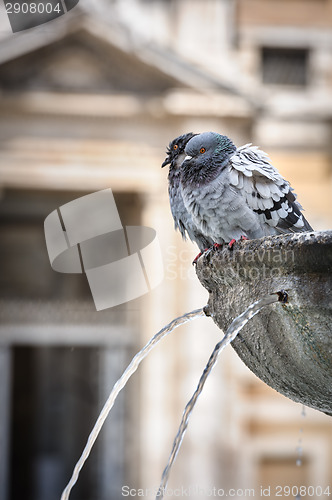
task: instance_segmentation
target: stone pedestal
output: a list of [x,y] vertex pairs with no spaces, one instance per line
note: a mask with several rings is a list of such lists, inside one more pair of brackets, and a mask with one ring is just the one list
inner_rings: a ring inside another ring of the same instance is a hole
[[216,324],[225,331],[235,317],[241,313],[252,303],[265,295],[283,289],[287,291],[289,298],[289,303],[284,305],[277,303],[266,307],[248,323],[231,345],[245,364],[262,380],[277,391],[295,401],[332,415],[332,231],[283,235],[236,243],[232,251],[227,247],[207,252],[197,263],[197,276],[210,293],[209,304],[209,311]]

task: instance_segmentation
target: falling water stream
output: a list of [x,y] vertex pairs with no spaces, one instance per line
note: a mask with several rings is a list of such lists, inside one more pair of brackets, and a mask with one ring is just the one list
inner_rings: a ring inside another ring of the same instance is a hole
[[200,308],[175,319],[163,328],[156,334],[149,341],[134,357],[122,375],[115,384],[104,406],[101,411],[97,420],[89,436],[85,447],[80,458],[75,466],[72,476],[61,496],[61,500],[68,500],[71,491],[78,479],[81,470],[90,453],[95,442],[108,415],[113,406],[118,395],[142,361],[158,343],[161,340],[179,326],[194,319],[205,316],[204,308]]
[[220,353],[234,340],[237,335],[252,317],[256,315],[264,306],[280,301],[287,302],[287,294],[283,291],[273,294],[267,295],[250,305],[244,312],[234,319],[223,338],[215,347],[211,355],[200,379],[197,387],[192,397],[185,407],[177,434],[174,440],[172,450],[167,464],[163,472],[161,481],[157,495],[155,500],[160,500],[164,497],[166,490],[171,468],[174,462],[179,450],[187,428],[190,416],[199,397],[203,389],[205,383],[215,364]]
[[[298,445],[296,449],[297,453],[296,466],[301,467],[303,463],[302,457],[303,455],[303,447],[302,442],[303,432],[303,428],[302,426],[299,430],[299,436]],[[304,419],[306,416],[306,409],[305,405],[302,405],[302,408],[301,415]],[[300,500],[302,497],[301,493],[299,493],[294,497],[295,499],[296,500]]]
[[[179,326],[189,321],[202,317],[206,314],[204,307],[185,314],[175,319],[163,328],[156,334],[149,341],[134,357],[122,375],[115,384],[89,436],[85,447],[80,458],[75,466],[70,480],[63,492],[61,496],[61,500],[68,500],[71,491],[78,479],[80,471],[88,457],[106,419],[115,402],[118,395],[142,361],[158,343],[161,340]],[[287,298],[287,294],[283,291],[265,296],[251,305],[240,315],[232,322],[223,339],[216,345],[198,384],[196,391],[187,405],[183,414],[180,426],[174,442],[167,466],[164,470],[157,496],[158,500],[162,499],[164,495],[172,465],[177,455],[187,428],[189,419],[198,398],[201,393],[207,378],[216,362],[218,356],[223,349],[231,342],[250,319],[259,312],[261,308],[269,304],[279,301],[286,302]]]

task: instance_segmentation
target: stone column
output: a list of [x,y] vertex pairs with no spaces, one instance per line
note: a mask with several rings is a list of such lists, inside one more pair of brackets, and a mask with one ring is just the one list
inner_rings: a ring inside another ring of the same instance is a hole
[[9,451],[10,429],[10,398],[11,376],[11,350],[9,346],[1,346],[0,349],[0,498],[6,500],[8,493],[9,458],[8,449]]

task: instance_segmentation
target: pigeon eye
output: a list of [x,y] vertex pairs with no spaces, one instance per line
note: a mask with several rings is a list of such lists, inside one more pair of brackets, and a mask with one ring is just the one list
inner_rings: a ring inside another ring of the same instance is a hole
[[206,149],[207,148],[202,147],[200,150],[201,155],[202,154],[205,153]]
[[173,147],[174,150],[177,150],[178,149],[178,145],[176,143]]

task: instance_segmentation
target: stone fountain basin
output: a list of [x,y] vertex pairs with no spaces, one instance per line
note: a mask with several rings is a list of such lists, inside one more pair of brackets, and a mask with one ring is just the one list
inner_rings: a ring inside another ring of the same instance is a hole
[[241,359],[253,373],[270,386],[290,399],[328,414],[332,416],[332,231],[322,231],[275,236],[236,243],[232,251],[228,247],[209,251],[198,260],[196,270],[198,278],[209,293],[208,312],[219,327],[225,332],[233,319],[241,313],[252,303],[265,295],[283,289],[288,292],[289,302],[284,305],[278,303],[265,307],[248,323],[231,344]]

